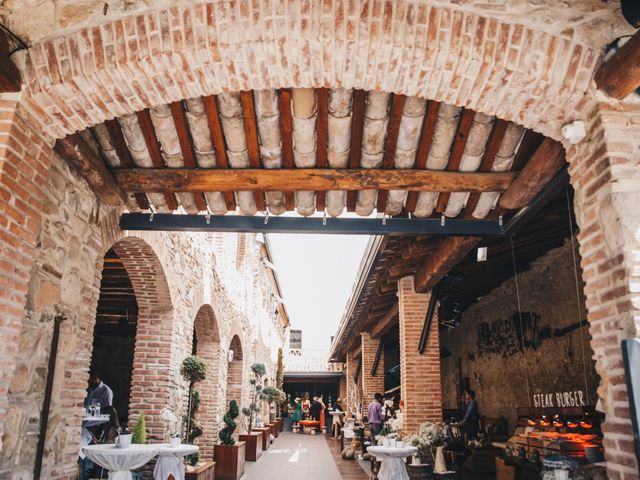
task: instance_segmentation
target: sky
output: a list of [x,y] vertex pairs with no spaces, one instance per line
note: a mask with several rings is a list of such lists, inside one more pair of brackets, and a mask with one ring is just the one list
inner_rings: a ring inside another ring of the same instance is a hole
[[365,235],[313,235],[291,234],[268,234],[272,257],[290,319],[291,329],[302,329],[302,350],[323,350],[328,352],[330,345],[330,337],[335,334],[351,293],[365,248],[370,237]]

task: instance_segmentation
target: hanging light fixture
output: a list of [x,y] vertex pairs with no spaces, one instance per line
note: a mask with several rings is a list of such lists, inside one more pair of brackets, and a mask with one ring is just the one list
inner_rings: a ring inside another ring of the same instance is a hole
[[539,425],[542,427],[548,427],[552,424],[551,423],[547,415],[545,414],[543,414],[539,422]]
[[554,415],[552,425],[556,428],[560,428],[564,426],[564,422],[562,418],[559,414],[555,414],[557,415]]

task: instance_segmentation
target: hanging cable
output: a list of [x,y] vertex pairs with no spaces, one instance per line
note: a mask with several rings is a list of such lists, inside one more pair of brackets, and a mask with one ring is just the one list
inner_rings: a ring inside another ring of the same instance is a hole
[[573,224],[571,216],[571,207],[570,202],[569,189],[567,188],[566,192],[567,206],[572,252],[574,272],[576,295],[578,318],[579,326],[581,351],[583,367],[583,371],[585,387],[585,393],[587,400],[587,406],[590,402],[587,377],[583,327],[583,317],[582,313],[578,273],[577,268],[577,262],[574,235]]
[[526,382],[528,404],[530,405],[531,399],[529,379],[528,364],[525,353],[525,347],[524,326],[522,316],[520,297],[518,280],[515,256],[515,251],[513,241],[513,236],[510,236],[511,249],[512,253],[512,260],[513,264],[515,285],[517,301],[518,313],[519,317],[521,338],[522,346],[522,356],[524,365]]

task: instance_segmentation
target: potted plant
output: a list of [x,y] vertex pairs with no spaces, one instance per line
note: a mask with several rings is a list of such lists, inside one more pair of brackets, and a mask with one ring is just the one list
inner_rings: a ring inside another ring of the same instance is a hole
[[420,427],[418,434],[414,435],[410,438],[410,444],[418,448],[418,450],[411,463],[407,468],[408,473],[411,480],[419,480],[435,478],[433,475],[433,466],[436,448],[445,444],[445,433],[444,428],[441,424],[433,422],[425,422]]
[[[181,368],[181,373],[184,379],[189,382],[187,414],[183,418],[185,427],[184,438],[185,443],[189,444],[193,444],[196,438],[202,435],[203,431],[202,426],[196,419],[196,415],[200,405],[200,394],[195,388],[195,383],[206,379],[206,365],[203,360],[196,356],[188,356],[183,362]],[[189,463],[192,467],[198,465],[199,459],[199,453],[191,455],[188,459]]]
[[232,400],[229,405],[229,409],[223,418],[225,426],[219,433],[220,443],[215,445],[214,449],[215,461],[215,478],[219,480],[237,480],[244,474],[245,458],[245,449],[246,445],[244,441],[236,441],[233,434],[237,426],[235,420],[239,414],[239,408],[236,401]]
[[251,401],[248,407],[243,407],[242,412],[245,418],[245,423],[246,433],[240,435],[240,440],[246,442],[246,461],[256,461],[262,455],[262,431],[253,431],[254,425],[258,417],[259,406],[259,400],[263,399],[262,384],[262,379],[266,372],[265,366],[261,363],[253,363],[250,368]]
[[[275,387],[269,386],[262,390],[261,398],[266,401],[269,406],[270,411],[278,404],[286,398],[286,394],[281,390]],[[275,422],[277,427],[276,432],[276,436],[282,429],[282,419],[275,418],[275,412],[272,419],[270,415],[270,422]]]

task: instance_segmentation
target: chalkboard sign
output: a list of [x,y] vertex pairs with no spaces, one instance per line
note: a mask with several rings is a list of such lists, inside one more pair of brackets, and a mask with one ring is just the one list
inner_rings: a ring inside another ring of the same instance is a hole
[[628,394],[634,434],[634,440],[637,460],[640,464],[640,339],[627,339],[622,341],[622,348],[626,377]]

